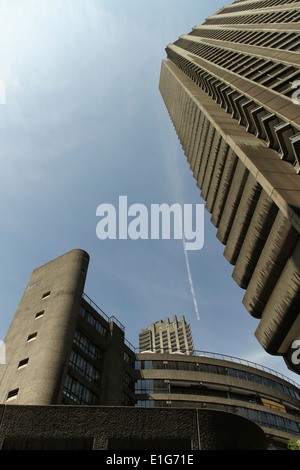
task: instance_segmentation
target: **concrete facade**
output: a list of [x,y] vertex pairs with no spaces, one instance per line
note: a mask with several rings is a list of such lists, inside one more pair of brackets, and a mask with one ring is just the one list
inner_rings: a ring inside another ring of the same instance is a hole
[[0,389],[0,400],[3,404],[14,390],[18,391],[17,396],[10,397],[24,404],[36,403],[43,404],[57,403],[58,397],[58,386],[65,369],[66,358],[70,349],[75,329],[76,319],[74,312],[79,311],[88,263],[88,256],[80,250],[76,250],[66,256],[61,257],[34,270],[19,305],[4,341],[6,346],[6,365],[0,367],[4,369]]
[[75,450],[135,450],[178,450],[182,451],[213,450],[266,450],[266,440],[263,431],[255,424],[241,417],[226,413],[212,411],[185,409],[178,410],[172,409],[146,409],[115,407],[34,406],[16,406],[2,405],[0,409],[0,445],[2,450],[54,450],[58,449]]
[[232,277],[245,292],[243,303],[249,313],[259,320],[255,335],[267,353],[283,356],[291,370],[299,374],[299,361],[292,361],[294,344],[300,337],[300,237],[300,178],[299,174],[300,154],[300,105],[292,100],[295,92],[292,84],[300,78],[300,42],[298,18],[300,14],[300,5],[283,0],[279,2],[257,0],[237,2],[225,7],[207,19],[203,25],[195,26],[189,34],[184,34],[173,44],[166,47],[167,59],[162,62],[159,88],[192,172],[211,217],[211,221],[217,228],[217,238],[225,245],[224,256],[234,266]]
[[8,403],[27,405],[79,404],[84,405],[118,405],[134,403],[134,389],[131,378],[134,371],[134,354],[125,343],[124,328],[115,318],[106,316],[84,293],[84,288],[89,260],[88,254],[82,250],[73,250],[34,270],[4,340],[6,352],[6,364],[0,366],[0,403]]
[[300,437],[300,390],[297,385],[278,375],[256,365],[215,354],[195,351],[193,355],[140,353],[136,355],[137,380],[135,388],[138,407],[158,407],[208,409],[221,411],[239,415],[251,420],[261,427],[265,433],[269,445],[277,449],[286,448],[289,439]]

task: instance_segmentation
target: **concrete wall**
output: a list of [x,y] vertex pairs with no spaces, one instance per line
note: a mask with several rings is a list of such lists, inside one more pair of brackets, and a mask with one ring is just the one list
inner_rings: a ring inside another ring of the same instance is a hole
[[241,417],[227,413],[210,410],[182,409],[118,407],[29,406],[11,405],[0,405],[0,445],[2,449],[54,449],[59,448],[105,450],[139,450],[143,449],[178,450],[264,450],[266,446],[265,436],[262,430],[255,424]]

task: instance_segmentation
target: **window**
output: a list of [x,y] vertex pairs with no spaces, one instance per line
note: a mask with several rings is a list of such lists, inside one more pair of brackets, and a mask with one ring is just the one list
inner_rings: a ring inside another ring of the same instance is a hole
[[18,388],[10,391],[9,390],[7,397],[6,402],[10,401],[16,398],[18,394],[19,390]]
[[136,406],[139,407],[154,407],[156,406],[156,402],[152,399],[148,399],[150,400],[138,400]]
[[29,335],[28,334],[27,342],[29,342],[35,340],[37,336],[37,332],[35,332],[33,333]]
[[153,393],[153,388],[154,390],[153,383],[153,379],[138,379],[135,385],[135,393],[142,394],[149,393]]
[[80,306],[80,314],[84,319],[85,317],[87,312],[85,308],[82,306]]
[[18,369],[22,368],[26,366],[27,366],[28,362],[29,362],[29,358],[28,358],[21,360],[18,365]]
[[82,356],[75,351],[73,350],[72,349],[71,353],[69,365],[77,372],[90,382],[99,383],[100,381],[100,373],[98,369],[97,369],[89,362]]
[[50,296],[51,291],[47,291],[49,292],[44,293],[42,297],[42,299],[44,299]]
[[166,380],[154,379],[138,379],[135,385],[135,393],[138,394],[159,393],[168,393],[169,391],[169,385]]
[[123,381],[124,385],[128,387],[134,391],[135,381],[134,379],[127,371],[123,370]]
[[39,312],[35,315],[35,317],[36,319],[42,317],[44,314],[44,310]]
[[83,334],[79,331],[78,330],[75,332],[74,339],[74,343],[78,346],[87,354],[93,359],[102,359],[103,354],[101,350],[91,341]]
[[81,306],[80,309],[80,316],[81,316],[99,332],[101,335],[106,336],[107,332],[107,329],[101,324],[99,320],[94,317],[90,312],[85,309],[85,307]]
[[135,359],[129,355],[125,350],[124,352],[124,361],[132,367],[134,368],[135,366]]
[[97,396],[93,393],[86,387],[81,383],[75,379],[68,375],[67,375],[63,392],[64,394],[77,403],[81,405],[91,405],[96,403]]
[[88,312],[87,319],[88,323],[90,323],[101,335],[106,336],[107,331],[105,327],[92,315]]

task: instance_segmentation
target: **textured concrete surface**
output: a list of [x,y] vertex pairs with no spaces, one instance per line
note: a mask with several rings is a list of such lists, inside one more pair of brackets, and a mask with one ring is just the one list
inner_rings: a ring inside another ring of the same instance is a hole
[[54,449],[58,448],[106,450],[112,449],[119,450],[157,449],[164,450],[264,450],[266,445],[264,432],[260,428],[250,421],[235,415],[211,410],[115,407],[32,406],[2,405],[0,409],[1,422],[0,429],[0,444],[2,449]]
[[[233,278],[245,292],[245,305],[251,315],[261,320],[255,336],[268,353],[286,355],[292,343],[300,336],[299,303],[299,280],[300,272],[297,248],[300,227],[299,210],[300,178],[291,164],[280,158],[278,152],[266,143],[263,138],[259,139],[242,125],[218,101],[216,83],[232,88],[234,83],[225,81],[226,71],[221,77],[219,68],[176,45],[168,45],[167,50],[169,60],[162,61],[160,90],[191,170],[203,197],[207,202],[206,208],[212,213],[211,222],[218,228],[217,237],[225,246],[224,256],[234,265]],[[272,265],[268,264],[274,283],[261,270],[268,258]],[[259,303],[251,301],[258,291]],[[232,95],[227,97],[234,111]],[[291,369],[298,373],[297,366],[289,364]],[[283,232],[279,229],[284,224],[288,230]],[[270,246],[276,246],[276,251],[270,250]],[[269,91],[264,90],[264,100]],[[277,272],[274,279],[274,265]],[[280,259],[280,266],[275,262]],[[207,73],[212,76],[208,80]]]

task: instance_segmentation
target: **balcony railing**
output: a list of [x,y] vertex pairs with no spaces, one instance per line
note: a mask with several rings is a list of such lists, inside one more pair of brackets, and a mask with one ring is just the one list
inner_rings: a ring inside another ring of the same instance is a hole
[[[288,377],[285,376],[279,372],[265,366],[256,363],[249,360],[240,358],[233,356],[217,353],[205,351],[197,350],[193,350],[192,356],[202,357],[229,361],[250,367],[260,370],[282,379],[290,383],[299,389],[299,384],[294,381]],[[182,351],[173,351],[169,350],[167,353],[166,350],[160,354],[166,354],[175,355],[175,354],[182,355],[187,355],[191,358],[191,353],[188,349],[186,354]],[[140,351],[139,348],[134,348],[133,351],[137,354],[143,354],[148,353],[155,354],[159,354],[161,353],[156,353],[153,351]]]
[[119,328],[123,331],[125,331],[125,327],[122,324],[116,317],[112,316],[109,317],[104,311],[87,296],[87,294],[83,293],[83,299],[89,303],[93,309],[97,311],[108,323],[111,322],[113,322],[118,325]]

